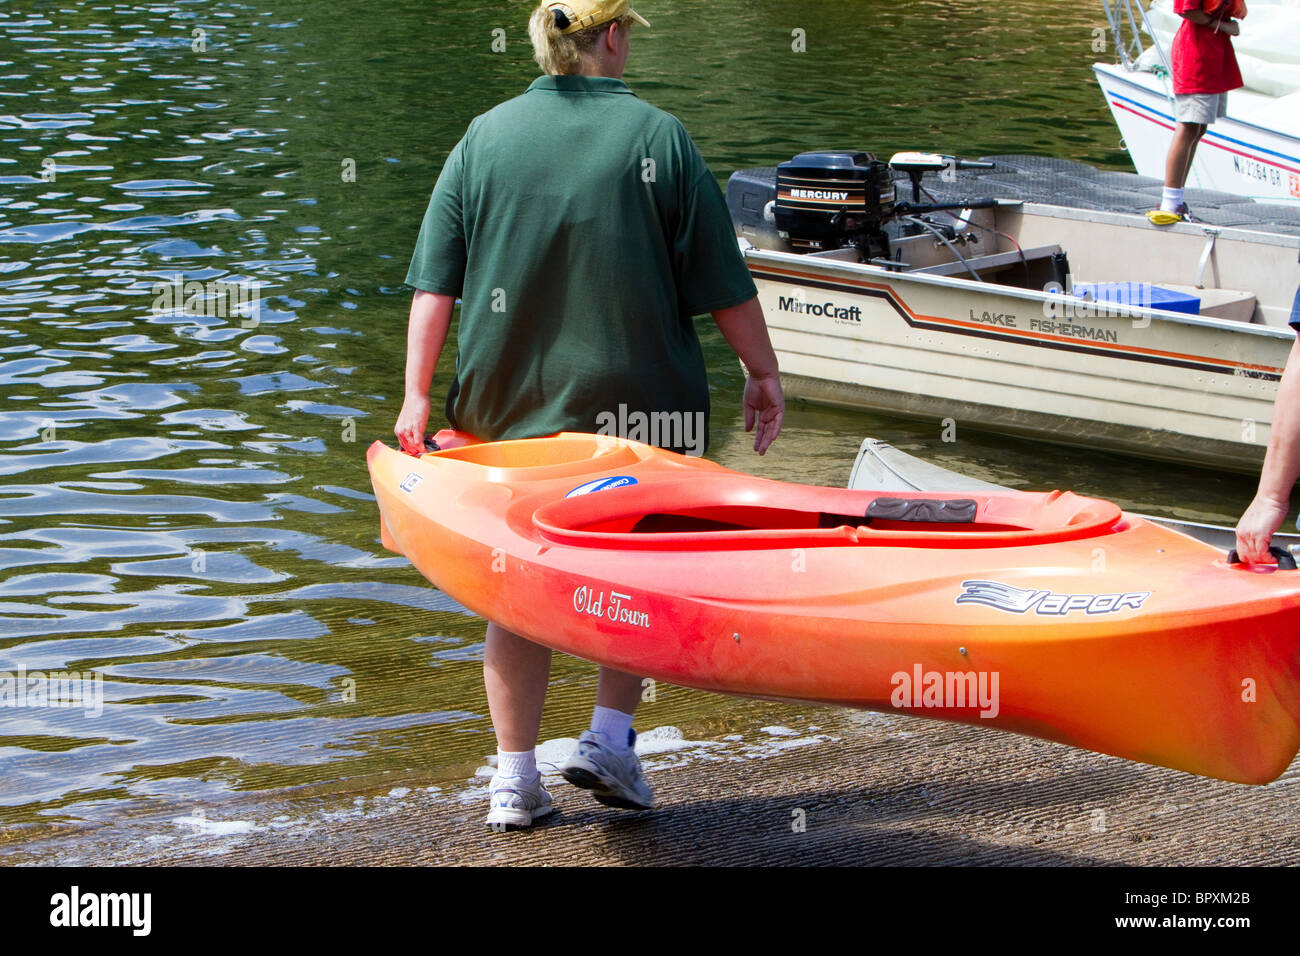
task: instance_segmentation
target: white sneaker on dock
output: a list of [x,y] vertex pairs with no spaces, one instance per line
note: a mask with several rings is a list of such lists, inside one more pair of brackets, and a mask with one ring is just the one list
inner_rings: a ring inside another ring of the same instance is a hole
[[486,820],[487,825],[495,829],[531,826],[533,822],[551,814],[554,810],[551,796],[542,783],[540,775],[533,781],[527,781],[521,777],[503,777],[499,775],[494,775],[489,786],[491,808]]
[[567,760],[562,770],[563,777],[574,786],[591,791],[595,799],[602,804],[622,809],[637,810],[651,809],[654,804],[652,791],[642,778],[640,764],[634,750],[635,732],[630,730],[627,749],[615,748],[604,734],[585,730],[580,736],[578,746]]

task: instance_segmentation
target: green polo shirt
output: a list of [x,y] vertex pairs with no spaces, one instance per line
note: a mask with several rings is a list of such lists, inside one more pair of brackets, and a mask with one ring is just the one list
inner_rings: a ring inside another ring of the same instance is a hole
[[702,414],[707,435],[708,391],[704,359],[691,317],[740,304],[756,295],[719,188],[680,120],[638,99],[620,79],[547,75],[534,81],[525,93],[474,119],[443,167],[427,209],[406,282],[419,290],[462,297],[455,378],[446,397],[449,423],[487,440],[533,437],[569,430],[608,432],[611,418],[636,423],[637,415]]

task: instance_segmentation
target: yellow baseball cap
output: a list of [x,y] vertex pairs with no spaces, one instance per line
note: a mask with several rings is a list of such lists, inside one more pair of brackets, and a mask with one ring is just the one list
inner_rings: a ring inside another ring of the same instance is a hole
[[570,23],[561,29],[562,34],[568,34],[602,24],[629,14],[639,23],[646,27],[650,26],[649,22],[630,8],[628,0],[563,0],[563,2],[550,2],[544,0],[543,4],[548,10],[560,10]]

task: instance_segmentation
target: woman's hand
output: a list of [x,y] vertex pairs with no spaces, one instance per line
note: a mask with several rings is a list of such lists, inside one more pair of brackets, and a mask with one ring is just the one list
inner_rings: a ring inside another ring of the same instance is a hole
[[755,430],[754,450],[762,456],[780,433],[784,414],[784,398],[779,379],[778,362],[770,340],[759,300],[756,296],[736,306],[716,311],[712,315],[722,334],[744,365],[747,376],[743,399],[746,431]]
[[404,403],[393,431],[407,454],[418,455],[425,453],[424,438],[430,412],[429,391],[436,365],[447,336],[455,301],[455,297],[416,290],[412,300],[408,328],[405,376]]
[[744,391],[745,425],[746,431],[755,430],[754,450],[762,456],[780,433],[783,424],[784,408],[783,392],[778,375],[761,376],[749,374]]
[[406,395],[394,429],[402,450],[417,457],[425,452],[424,442],[431,404],[427,394],[422,395],[417,393]]

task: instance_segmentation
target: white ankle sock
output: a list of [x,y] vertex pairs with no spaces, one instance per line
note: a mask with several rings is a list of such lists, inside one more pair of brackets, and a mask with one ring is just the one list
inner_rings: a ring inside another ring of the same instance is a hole
[[593,732],[602,733],[611,743],[615,747],[621,749],[627,749],[630,729],[633,721],[633,715],[624,713],[618,710],[597,705],[594,709],[590,728]]
[[1166,186],[1163,190],[1161,208],[1162,211],[1174,212],[1184,203],[1184,188],[1175,188]]
[[535,753],[535,749],[519,752],[508,752],[498,749],[498,773],[504,777],[521,777],[529,780],[538,775]]

